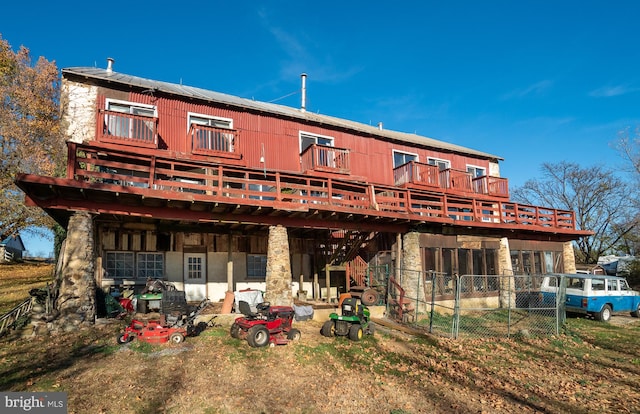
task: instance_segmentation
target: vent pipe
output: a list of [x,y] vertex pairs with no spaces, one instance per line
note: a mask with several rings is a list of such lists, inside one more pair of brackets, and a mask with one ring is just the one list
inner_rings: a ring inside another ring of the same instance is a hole
[[379,130],[383,130],[383,122],[378,122],[378,128]]
[[108,59],[107,57],[107,67],[106,69],[107,73],[112,73],[113,71],[113,64],[115,60],[113,58],[109,57]]
[[306,110],[306,77],[307,77],[306,73],[302,73],[301,76],[301,112],[305,112]]

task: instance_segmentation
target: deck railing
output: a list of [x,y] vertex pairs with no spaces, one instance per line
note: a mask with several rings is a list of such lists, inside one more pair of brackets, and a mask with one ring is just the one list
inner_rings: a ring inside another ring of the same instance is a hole
[[194,201],[230,203],[291,209],[319,208],[332,211],[347,212],[444,223],[461,222],[465,225],[484,226],[533,226],[551,229],[575,230],[575,212],[520,204],[494,198],[468,197],[429,190],[353,182],[343,179],[316,177],[300,174],[260,170],[194,161],[186,161],[158,156],[140,155],[123,150],[108,149],[102,146],[70,143],[68,176],[77,180],[105,185],[104,189],[120,192],[128,191],[122,187],[132,188],[129,192],[147,195],[153,190],[153,197],[180,198],[179,193],[189,193],[182,196]]
[[238,131],[230,129],[218,128],[209,126],[192,124],[189,133],[192,144],[192,153],[204,155],[224,155],[239,153]]
[[103,142],[110,142],[138,146],[153,148],[157,148],[157,118],[156,118],[100,109],[98,112],[97,139]]
[[398,186],[405,186],[409,185],[428,188],[433,188],[454,194],[475,194],[506,198],[509,198],[508,185],[508,179],[499,177],[483,176],[474,178],[470,172],[452,169],[447,169],[439,170],[438,166],[434,165],[426,164],[414,161],[410,161],[394,169],[394,183]]
[[14,327],[14,325],[20,317],[24,317],[30,313],[32,308],[33,302],[31,297],[28,298],[8,312],[0,317],[0,337],[8,330]]
[[301,155],[302,172],[311,170],[345,174],[351,173],[349,150],[347,149],[339,148],[328,146],[313,144],[304,150]]
[[431,187],[440,188],[439,171],[437,166],[433,165],[410,161],[394,169],[394,181],[395,185],[400,186],[407,184],[413,184]]

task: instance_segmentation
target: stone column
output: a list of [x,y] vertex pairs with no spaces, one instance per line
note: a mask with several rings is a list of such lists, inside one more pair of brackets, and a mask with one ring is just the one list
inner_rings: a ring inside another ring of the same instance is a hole
[[499,240],[498,257],[498,271],[497,273],[500,278],[500,287],[499,302],[501,308],[515,307],[516,292],[515,291],[515,281],[510,252],[509,242],[508,238],[504,237]]
[[59,293],[55,307],[60,317],[54,323],[64,330],[73,330],[75,326],[85,323],[94,324],[96,314],[96,282],[94,276],[94,238],[92,218],[88,212],[75,212],[70,219],[67,230],[67,237],[64,242],[59,261],[56,277],[59,287]]
[[572,241],[568,241],[563,244],[563,261],[564,273],[575,274],[576,272],[575,254],[573,245]]
[[403,237],[403,245],[401,261],[402,265],[402,272],[401,285],[405,291],[405,296],[413,300],[417,299],[421,302],[424,302],[424,282],[420,246],[420,233],[416,232],[408,232]]
[[279,305],[290,306],[293,304],[292,291],[292,277],[291,270],[287,229],[281,225],[269,227],[268,247],[266,271],[266,290],[264,299],[274,305]]

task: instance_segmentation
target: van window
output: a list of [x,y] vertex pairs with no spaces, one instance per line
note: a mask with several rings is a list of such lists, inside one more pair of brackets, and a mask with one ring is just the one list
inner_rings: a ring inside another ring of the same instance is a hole
[[584,279],[580,278],[569,278],[567,283],[567,287],[570,288],[578,289],[582,290],[584,286]]
[[593,279],[591,280],[592,290],[600,290],[604,291],[605,289],[605,285],[604,280],[600,279]]
[[616,280],[607,280],[607,290],[610,291],[617,291],[618,289],[618,281]]

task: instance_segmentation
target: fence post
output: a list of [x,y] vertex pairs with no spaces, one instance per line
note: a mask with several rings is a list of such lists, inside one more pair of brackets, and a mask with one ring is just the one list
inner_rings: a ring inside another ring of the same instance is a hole
[[[516,278],[515,274],[513,277],[509,277],[508,280],[508,310],[507,331],[507,335],[508,339],[510,337],[511,323],[511,314],[512,306],[511,308],[512,300],[512,293],[514,290],[511,285],[511,283],[512,279],[515,283],[515,276]],[[514,302],[515,304],[515,299]]]
[[436,282],[435,271],[429,271],[429,272],[431,276],[431,303],[430,316],[429,329],[429,333],[433,333],[433,321],[435,310]]
[[460,284],[459,275],[456,273],[454,273],[455,279],[455,292],[454,309],[454,313],[452,323],[452,334],[454,339],[458,339],[459,331],[460,307]]

